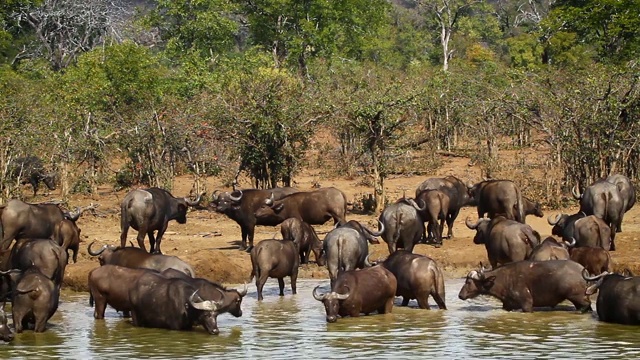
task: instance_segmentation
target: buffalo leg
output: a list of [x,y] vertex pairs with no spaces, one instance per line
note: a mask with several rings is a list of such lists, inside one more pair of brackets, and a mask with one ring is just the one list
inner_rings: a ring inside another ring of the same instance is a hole
[[306,250],[304,254],[304,258],[301,257],[301,263],[303,264],[307,264],[309,261],[310,254],[310,250]]
[[614,223],[611,228],[611,238],[610,247],[609,251],[615,251],[616,249],[615,245],[615,241],[616,227]]
[[416,297],[418,304],[418,305],[420,309],[425,309],[429,310],[430,308],[429,304],[428,303],[428,294],[421,294]]
[[261,276],[256,276],[256,284],[258,296],[258,300],[260,301],[263,300],[263,296],[262,294],[263,288],[267,280],[268,275],[259,275]]
[[122,313],[123,313],[123,317],[127,318],[131,317],[131,315],[130,311],[126,310],[123,310]]
[[280,296],[284,296],[284,286],[285,288],[284,278],[278,278],[278,281],[280,293],[279,294]]
[[455,212],[447,214],[447,220],[446,220],[448,231],[448,235],[447,233],[448,238],[452,238],[454,237],[453,230],[453,225],[459,213],[459,210],[455,211]]
[[444,279],[441,273],[435,276],[436,283],[434,289],[431,290],[431,295],[438,306],[442,311],[447,309],[445,302],[445,284]]
[[247,243],[248,233],[248,229],[246,229],[243,227],[241,227],[241,231],[242,235],[241,240],[241,244],[239,248],[239,250],[243,250],[247,249]]
[[298,269],[296,266],[296,268],[293,272],[290,278],[291,282],[292,294],[297,294],[297,289],[296,285],[298,273]]
[[[168,225],[169,224],[165,222],[163,226],[159,229],[157,235],[154,240],[153,233],[153,231],[150,232],[149,237],[151,243],[155,240],[156,246],[151,252],[154,253],[158,254],[162,254],[160,247],[163,235],[167,229]],[[153,248],[153,243],[151,244],[152,248]]]
[[392,312],[393,305],[395,296],[393,296],[389,298],[385,304],[384,308],[383,313],[387,314]]
[[393,254],[395,252],[396,248],[396,243],[392,241],[391,240],[388,244],[388,248],[389,254]]
[[410,299],[409,297],[403,297],[402,304],[402,306],[408,306]]
[[46,329],[46,324],[47,320],[46,317],[42,316],[44,317],[36,317],[35,319],[35,323],[34,332],[44,332]]
[[16,309],[12,309],[12,316],[16,333],[21,333],[23,330],[23,319],[25,315],[22,311],[17,311]]
[[149,238],[150,248],[150,253],[161,253],[159,249],[159,242],[154,235],[154,231],[150,231],[148,232],[147,233],[147,237]]
[[251,226],[248,230],[248,234],[247,238],[248,242],[248,247],[246,241],[244,241],[244,243],[241,249],[245,248],[246,252],[250,252],[253,249],[254,245],[253,245],[255,229],[255,225],[253,226]]
[[576,308],[576,310],[580,311],[583,313],[589,312],[592,310],[591,307],[591,302],[588,297],[583,294],[577,294],[576,296],[568,299]]
[[[106,311],[106,304],[107,306],[106,300],[102,294],[96,292],[96,296],[93,296],[94,301],[95,305],[94,312],[94,318],[97,319],[104,319],[105,309]],[[91,292],[91,295],[93,295],[93,292]]]

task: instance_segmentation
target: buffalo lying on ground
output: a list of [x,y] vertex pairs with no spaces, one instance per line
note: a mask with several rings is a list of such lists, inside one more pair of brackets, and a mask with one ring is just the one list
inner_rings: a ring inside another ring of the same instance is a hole
[[583,276],[586,281],[596,281],[596,283],[587,287],[587,294],[590,295],[598,291],[596,306],[598,318],[602,321],[623,324],[640,324],[640,298],[638,295],[640,292],[640,277],[626,276],[613,273],[604,272],[599,275],[591,277],[587,273],[586,268]]
[[453,238],[453,225],[462,207],[472,205],[474,201],[469,194],[468,187],[459,179],[453,176],[449,176],[442,178],[433,178],[425,180],[416,190],[416,199],[422,190],[438,190],[444,192],[449,198],[449,202],[448,211],[446,217],[446,222],[448,229],[447,238]]
[[486,212],[489,218],[494,218],[497,214],[501,214],[510,220],[514,220],[524,224],[524,202],[520,190],[514,182],[507,180],[487,180],[478,183],[469,188],[469,193],[477,205],[478,218],[482,218]]
[[611,244],[609,250],[615,251],[615,234],[620,230],[625,208],[625,202],[616,185],[603,179],[595,182],[586,188],[583,194],[579,193],[576,188],[572,189],[572,193],[575,198],[580,201],[580,211],[588,215],[593,215],[603,220],[611,228]]
[[553,226],[552,231],[552,235],[561,236],[564,242],[576,241],[575,247],[601,247],[609,251],[611,244],[611,230],[604,220],[593,215],[586,216],[584,212],[580,212],[572,215],[560,214],[552,219],[551,215],[548,219],[548,223]]
[[380,215],[379,220],[384,226],[384,232],[380,235],[387,244],[390,255],[399,248],[403,248],[411,253],[414,247],[420,240],[424,232],[424,221],[418,211],[425,209],[419,207],[413,199],[400,199],[396,203],[386,206]]
[[317,286],[313,291],[313,295],[316,300],[323,302],[326,312],[326,320],[330,323],[337,321],[337,315],[357,317],[362,313],[366,315],[375,311],[381,314],[391,313],[396,292],[397,284],[395,276],[384,267],[378,265],[359,270],[351,270],[340,273],[331,288],[331,292],[327,294],[319,294]]
[[273,195],[265,201],[263,205],[255,212],[256,219],[260,221],[276,221],[280,223],[286,219],[291,218],[297,218],[311,225],[319,225],[323,224],[330,219],[334,219],[334,224],[343,224],[346,222],[345,217],[347,209],[347,202],[346,195],[338,189],[333,187],[329,187],[307,192],[298,192],[283,197],[279,200],[275,200],[275,195]]
[[259,242],[251,251],[251,258],[252,268],[251,277],[255,277],[258,296],[258,301],[263,299],[262,292],[264,285],[269,277],[278,279],[280,292],[280,296],[284,296],[284,277],[289,276],[291,280],[292,293],[296,295],[296,283],[300,261],[298,246],[291,240],[277,240],[270,239]]
[[[162,237],[168,226],[169,220],[175,220],[181,224],[185,224],[187,220],[186,215],[189,206],[196,206],[200,201],[200,196],[193,202],[188,197],[180,198],[175,198],[166,190],[159,188],[150,188],[148,189],[136,189],[129,192],[123,199],[121,205],[121,247],[125,248],[128,230],[130,226],[134,229],[138,231],[137,239],[138,245],[141,249],[146,250],[144,243],[145,235],[149,238],[151,253],[161,253],[161,245]],[[157,236],[153,236],[155,231],[157,231]]]
[[440,309],[446,309],[445,298],[445,287],[444,278],[442,272],[438,267],[435,261],[426,256],[412,253],[404,250],[398,250],[390,255],[381,265],[393,273],[397,281],[397,287],[396,296],[403,296],[402,306],[407,306],[411,299],[417,299],[418,305],[421,309],[429,309],[428,298],[430,294],[438,305]]
[[159,254],[150,254],[142,249],[133,247],[127,247],[123,248],[105,245],[99,250],[94,252],[92,249],[93,241],[88,247],[88,253],[92,256],[98,256],[100,265],[104,265],[108,264],[121,266],[131,268],[143,268],[153,270],[160,272],[172,268],[185,274],[191,277],[195,277],[195,273],[191,266],[176,256],[172,256]]
[[242,241],[240,249],[250,251],[253,246],[254,233],[256,225],[277,226],[282,221],[270,219],[257,219],[255,213],[264,203],[268,199],[272,196],[274,200],[278,200],[287,195],[298,192],[297,189],[289,187],[262,190],[258,189],[248,189],[231,192],[215,193],[212,198],[211,206],[216,212],[225,214],[237,223],[241,227]]
[[309,260],[310,253],[313,252],[317,263],[320,267],[325,265],[325,259],[322,255],[322,243],[319,239],[313,227],[301,220],[294,218],[290,218],[281,223],[281,233],[284,240],[291,240],[296,243],[299,249],[300,261],[301,264],[306,264]]
[[539,242],[539,238],[530,226],[501,216],[498,216],[492,219],[481,218],[474,224],[467,217],[466,224],[469,229],[476,230],[476,234],[473,240],[475,244],[484,244],[486,248],[488,257],[492,267],[495,268],[500,264],[504,264],[515,261],[524,260],[529,256],[532,250]]
[[534,307],[554,307],[565,300],[569,300],[577,309],[584,312],[589,311],[591,302],[585,294],[587,285],[582,276],[583,267],[579,264],[570,260],[534,261],[525,260],[507,264],[489,271],[483,269],[471,271],[467,276],[465,283],[459,293],[459,299],[464,300],[482,295],[490,295],[502,301],[504,310],[508,311],[521,309],[525,312],[532,312]]

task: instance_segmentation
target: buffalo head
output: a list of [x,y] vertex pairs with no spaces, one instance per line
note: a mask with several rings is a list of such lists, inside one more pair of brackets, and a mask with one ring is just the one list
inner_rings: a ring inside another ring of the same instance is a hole
[[336,322],[339,311],[340,305],[340,301],[346,300],[349,296],[350,289],[345,285],[347,292],[343,294],[340,294],[334,291],[327,294],[321,294],[317,291],[320,286],[315,287],[313,291],[313,295],[316,300],[323,302],[325,307],[326,315],[326,321],[330,323]]
[[88,253],[92,256],[98,256],[98,259],[101,266],[105,264],[109,264],[114,251],[118,249],[118,247],[110,245],[105,245],[99,250],[94,252],[91,248],[95,241],[89,244],[88,249]]
[[198,321],[205,329],[210,334],[216,335],[220,332],[217,326],[217,311],[221,308],[222,304],[212,300],[204,300],[199,296],[197,295],[198,289],[188,298],[188,305],[197,311],[198,315],[197,316]]
[[461,289],[459,293],[459,299],[464,300],[476,297],[479,295],[486,294],[493,285],[495,280],[495,276],[491,276],[487,277],[485,274],[485,269],[481,263],[480,269],[469,272],[466,278],[465,283]]
[[474,224],[468,216],[465,222],[466,226],[472,230],[476,230],[476,234],[474,237],[473,242],[476,244],[484,244],[487,235],[488,227],[491,219],[483,218],[478,219]]
[[238,190],[231,192],[224,192],[220,193],[216,190],[212,196],[210,207],[214,210],[219,213],[224,213],[233,207],[239,206],[243,197],[243,193],[242,190]]

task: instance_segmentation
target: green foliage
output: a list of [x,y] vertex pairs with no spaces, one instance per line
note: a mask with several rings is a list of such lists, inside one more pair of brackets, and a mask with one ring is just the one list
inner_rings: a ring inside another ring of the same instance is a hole
[[523,34],[509,38],[506,40],[508,47],[508,52],[511,66],[518,68],[523,68],[529,70],[533,70],[539,67],[542,63],[543,48],[535,35],[529,34]]

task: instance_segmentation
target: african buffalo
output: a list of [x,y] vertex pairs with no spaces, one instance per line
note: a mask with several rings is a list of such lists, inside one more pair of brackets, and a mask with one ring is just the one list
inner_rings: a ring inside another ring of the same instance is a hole
[[486,212],[490,218],[494,218],[498,213],[510,220],[514,220],[524,224],[524,202],[520,190],[514,182],[507,180],[486,180],[476,184],[469,188],[469,193],[477,205],[478,218],[482,218]]
[[366,315],[375,311],[381,314],[391,313],[397,288],[397,282],[395,276],[383,266],[378,265],[359,270],[352,270],[341,272],[331,287],[331,292],[327,294],[318,294],[318,285],[313,291],[313,295],[316,300],[323,302],[326,312],[326,320],[330,323],[337,321],[337,315],[344,316],[358,317],[362,312]]
[[[147,189],[136,189],[129,192],[123,199],[121,205],[121,247],[125,248],[128,230],[130,226],[134,229],[138,231],[137,240],[139,247],[146,251],[144,240],[145,236],[148,236],[150,244],[150,252],[162,254],[160,248],[162,237],[168,226],[168,222],[175,219],[180,224],[185,224],[187,220],[186,215],[189,206],[196,206],[201,201],[201,196],[192,202],[188,197],[180,198],[175,198],[166,190],[156,187]],[[157,231],[157,237],[154,237],[154,231]]]
[[544,216],[544,214],[539,203],[531,200],[525,197],[522,197],[523,203],[523,209],[524,217],[525,219],[527,215],[533,215],[540,218]]
[[291,280],[292,293],[296,295],[296,283],[300,261],[299,253],[299,249],[296,243],[292,240],[285,239],[281,240],[268,239],[260,242],[250,251],[252,267],[251,277],[255,277],[258,296],[258,300],[263,300],[262,291],[264,285],[269,277],[278,279],[280,292],[280,296],[284,296],[284,277],[289,276]]
[[55,173],[50,173],[46,172],[41,159],[35,156],[27,156],[18,158],[11,162],[9,168],[10,177],[18,179],[21,184],[31,184],[33,189],[33,196],[36,196],[39,185],[41,181],[46,185],[49,190],[56,190],[55,181]]
[[347,209],[347,202],[346,195],[338,189],[333,187],[330,187],[308,192],[298,192],[283,197],[279,200],[275,200],[275,194],[264,201],[264,204],[255,211],[255,217],[260,221],[271,221],[280,223],[286,219],[291,218],[297,218],[311,225],[321,225],[330,219],[334,218],[334,224],[342,224],[346,222],[345,217]]
[[77,261],[77,256],[79,249],[80,241],[80,233],[81,231],[78,227],[75,222],[65,219],[55,225],[53,234],[52,235],[52,239],[60,245],[64,249],[67,254],[67,258],[69,258],[69,249],[71,249],[73,253],[73,260],[75,264]]
[[534,307],[554,307],[566,299],[572,302],[576,309],[584,312],[589,311],[591,302],[585,294],[587,285],[582,276],[583,266],[570,260],[532,261],[525,260],[507,264],[486,272],[483,267],[477,271],[472,271],[467,275],[465,283],[459,293],[459,299],[464,300],[482,295],[490,295],[502,301],[504,310],[508,311],[521,309],[525,312],[532,312]]
[[476,234],[473,241],[476,244],[485,244],[489,261],[494,269],[500,264],[504,264],[525,259],[529,256],[532,250],[539,242],[539,238],[530,226],[516,221],[507,219],[503,216],[498,216],[492,219],[481,218],[474,225],[468,217],[465,222],[468,229],[476,230]]
[[[56,284],[48,277],[41,273],[39,269],[35,267],[31,267],[24,271],[18,271],[19,274],[17,279],[12,276],[17,271],[12,269],[10,275],[14,281],[12,300],[12,316],[16,333],[21,333],[23,328],[27,328],[29,323],[35,323],[34,332],[44,332],[46,327],[46,323],[57,310],[59,300],[60,284]],[[62,278],[62,275],[57,274],[53,276]]]
[[129,296],[132,306],[132,322],[134,326],[172,329],[173,330],[189,330],[196,324],[202,325],[207,332],[214,335],[219,333],[216,320],[218,310],[224,305],[220,302],[198,295],[198,289],[185,280],[173,278],[167,278],[159,273],[149,272],[139,277],[130,289]]
[[182,260],[175,256],[164,255],[160,254],[150,254],[140,248],[130,247],[121,248],[113,246],[104,245],[100,250],[94,252],[91,248],[94,242],[88,245],[88,253],[92,256],[98,256],[100,265],[104,265],[108,264],[121,266],[131,268],[142,268],[149,269],[161,272],[167,269],[171,268],[184,273],[195,278],[195,273],[191,266]]
[[12,199],[5,205],[0,208],[0,232],[2,232],[2,240],[0,252],[7,252],[11,244],[14,239],[30,238],[39,238],[43,239],[52,237],[56,225],[65,218],[75,222],[85,210],[96,208],[98,205],[91,205],[87,207],[77,208],[74,213],[64,211],[56,204],[30,204],[16,199]]
[[384,231],[381,235],[382,239],[387,243],[390,255],[399,248],[403,248],[411,253],[413,248],[420,240],[424,232],[424,221],[418,211],[425,209],[419,207],[413,199],[399,199],[396,203],[388,205],[379,216],[379,220],[384,226]]
[[6,312],[5,314],[4,303],[2,307],[0,310],[0,340],[4,341],[5,342],[9,342],[13,340],[14,338],[14,334],[9,326],[8,327]]
[[546,239],[536,246],[534,247],[532,251],[527,258],[527,260],[534,261],[564,260],[571,259],[568,251],[562,244],[557,242],[553,237],[547,237]]
[[587,271],[591,274],[597,275],[606,271],[611,272],[611,257],[608,251],[600,247],[576,247],[576,240],[572,238],[572,242],[566,244],[570,255],[570,259],[583,265]]
[[306,264],[309,260],[310,252],[313,252],[317,263],[320,266],[324,266],[326,260],[322,255],[322,244],[312,226],[296,218],[290,218],[281,223],[281,232],[283,239],[295,241],[299,249],[300,261],[301,264]]
[[[323,252],[326,257],[326,261],[332,286],[335,281],[339,272],[351,270],[359,268],[361,269],[370,265],[367,260],[368,252],[368,242],[372,241],[366,236],[372,234],[370,230],[363,226],[355,220],[351,220],[345,224],[334,229],[327,233],[323,242]],[[384,232],[384,225],[381,224],[382,228],[379,233],[373,233],[377,236]]]
[[598,291],[596,306],[598,317],[601,321],[624,324],[631,324],[636,325],[640,324],[640,297],[637,296],[640,291],[640,277],[629,277],[613,273],[604,272],[599,275],[591,277],[584,271],[583,276],[586,281],[596,281],[595,284],[589,286],[586,290],[587,294],[590,295]]
[[435,261],[426,256],[412,253],[404,250],[398,250],[390,255],[381,265],[391,272],[395,277],[397,281],[397,287],[396,296],[403,296],[402,306],[407,306],[411,299],[417,299],[418,305],[421,309],[429,309],[428,298],[430,294],[438,305],[440,309],[446,309],[445,298],[445,287],[444,278],[442,272],[438,267]]
[[444,192],[439,190],[423,190],[415,200],[418,203],[423,204],[424,209],[419,212],[423,220],[428,223],[427,228],[428,232],[434,236],[434,240],[436,244],[442,244],[442,234],[444,227],[444,225],[449,209],[450,200],[448,195]]
[[472,205],[474,200],[469,194],[467,186],[459,179],[453,176],[449,176],[442,178],[433,178],[425,180],[416,190],[416,199],[422,190],[438,190],[443,192],[449,196],[449,203],[448,212],[446,218],[446,222],[448,229],[447,238],[453,238],[453,225],[462,207]]
[[605,180],[616,185],[622,197],[625,212],[629,211],[634,205],[636,200],[636,194],[634,185],[631,182],[628,177],[620,174],[616,174],[608,176]]
[[61,246],[51,239],[20,239],[13,247],[11,251],[9,263],[10,263],[10,268],[25,271],[31,267],[37,268],[45,276],[53,281],[57,285],[61,284],[63,279],[64,271],[68,262],[67,254]]
[[[281,221],[269,219],[257,219],[255,213],[264,203],[268,199],[273,195],[273,199],[278,200],[287,195],[298,192],[297,189],[289,187],[262,190],[254,189],[239,190],[229,193],[230,192],[219,193],[215,192],[212,198],[211,206],[216,212],[225,214],[237,223],[241,227],[242,239],[240,250],[245,250],[250,251],[253,246],[254,233],[256,225],[274,226],[278,225]],[[247,247],[247,239],[249,244]]]
[[583,194],[579,193],[576,188],[572,189],[572,193],[575,198],[580,201],[580,210],[587,215],[593,215],[603,220],[611,228],[611,238],[610,251],[615,251],[615,235],[621,226],[625,209],[625,202],[616,184],[604,180],[600,180],[595,182],[586,188]]
[[551,215],[548,219],[548,223],[553,226],[552,231],[552,235],[561,236],[564,242],[571,242],[574,238],[576,242],[576,247],[601,247],[606,250],[610,249],[612,242],[611,238],[612,232],[608,225],[602,219],[592,215],[587,216],[582,212],[570,216],[565,214],[560,214],[552,219]]
[[88,285],[91,298],[95,302],[94,319],[103,319],[107,304],[117,311],[122,311],[124,316],[128,317],[132,307],[129,297],[129,290],[140,276],[151,270],[145,269],[135,269],[113,265],[104,265],[90,271],[88,275]]

